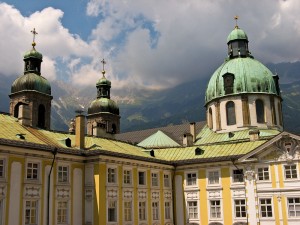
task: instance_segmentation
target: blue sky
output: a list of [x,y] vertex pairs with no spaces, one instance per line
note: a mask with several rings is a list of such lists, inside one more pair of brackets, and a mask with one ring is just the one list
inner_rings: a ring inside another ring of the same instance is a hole
[[256,0],[250,1],[242,0],[238,1],[226,0],[213,1],[209,0],[191,0],[187,1],[177,0],[108,0],[14,0],[0,1],[0,47],[5,54],[0,55],[1,76],[16,76],[22,74],[23,67],[22,56],[30,47],[32,36],[30,32],[35,27],[38,33],[36,39],[37,44],[36,49],[43,54],[42,75],[51,81],[56,80],[62,80],[78,86],[94,86],[101,75],[101,59],[105,58],[107,62],[106,66],[107,76],[113,83],[113,89],[132,88],[157,89],[170,87],[183,82],[210,76],[215,69],[222,63],[227,54],[226,38],[235,25],[233,17],[239,15],[238,25],[248,33],[250,50],[255,57],[265,63],[291,62],[300,61],[300,18],[299,14],[300,6],[300,0]]

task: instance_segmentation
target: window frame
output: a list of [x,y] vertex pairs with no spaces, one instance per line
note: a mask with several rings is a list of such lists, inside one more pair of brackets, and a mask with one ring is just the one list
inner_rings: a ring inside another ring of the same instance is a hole
[[[118,221],[118,203],[116,199],[108,199],[107,204],[107,222],[110,223],[117,223]],[[111,213],[114,213],[112,214],[113,216],[113,220],[111,220],[112,216],[111,218]],[[109,210],[111,209],[115,210],[113,211]]]
[[[6,177],[6,159],[4,158],[0,158],[0,180],[4,180]],[[2,160],[2,165],[1,163]]]
[[[124,200],[123,203],[124,218],[124,222],[126,223],[128,222],[132,222],[133,220],[133,212],[132,208],[133,206],[133,202],[130,200]],[[126,207],[126,203],[130,203],[130,207],[128,207],[128,204]]]
[[170,188],[171,187],[170,182],[170,174],[169,173],[165,173],[163,174],[164,186],[166,188]]
[[[108,166],[106,172],[107,170],[107,184],[114,185],[112,184],[117,184],[118,179],[117,174],[118,176],[118,168],[116,167]],[[113,173],[111,172],[114,171]]]
[[228,101],[228,103],[227,101],[225,105],[226,117],[226,125],[228,126],[232,126],[237,124],[236,117],[236,111],[235,102],[233,101]]
[[[273,218],[274,218],[273,206],[273,202],[271,201],[273,201],[272,197],[263,197],[259,198],[259,214],[260,218],[266,219]],[[270,201],[269,203],[267,202],[261,202],[264,201]],[[271,216],[269,216],[269,213],[271,213]],[[265,210],[262,209],[265,208]],[[271,210],[268,209],[272,208],[271,209]],[[262,214],[265,213],[265,215]]]
[[199,205],[197,200],[191,200],[187,201],[187,218],[191,220],[194,220],[199,219]]
[[[232,183],[236,183],[234,184],[240,183],[244,183],[244,170],[242,169],[236,169],[236,168],[232,170]],[[243,173],[237,174],[239,173],[235,173],[235,171],[239,171]]]
[[[141,221],[146,221],[147,219],[147,205],[145,200],[143,201],[139,201],[138,204],[138,220]],[[144,205],[141,205],[142,204]]]
[[[236,218],[243,219],[241,218],[246,218],[247,216],[246,203],[246,199],[244,198],[242,199],[236,199],[232,200],[234,201],[234,217]],[[242,216],[237,216],[237,214],[238,213]],[[244,201],[243,203],[240,201]],[[239,201],[239,203],[236,202]]]
[[158,221],[160,219],[159,210],[160,212],[159,201],[153,201],[151,205],[152,207],[151,206],[152,210],[152,220],[154,221]]
[[126,185],[132,185],[132,170],[130,169],[125,168],[124,170],[123,168],[123,184]]
[[[284,179],[287,180],[297,180],[299,176],[298,173],[298,168],[297,164],[285,164],[284,166],[283,164],[284,175]],[[287,178],[287,168],[285,167],[290,167],[289,169],[290,175],[291,177],[289,178]],[[296,177],[292,177],[293,175],[294,173],[292,172],[296,172]],[[295,166],[295,169],[294,170],[290,168],[293,166]]]
[[[261,124],[266,122],[266,118],[265,103],[262,99],[256,99],[255,102],[255,108],[256,118],[256,122]],[[264,120],[261,120],[262,119]]]
[[[28,160],[26,163],[26,169],[25,180],[31,182],[38,182],[40,179],[40,170],[41,170],[40,166],[40,162],[39,162],[32,160]],[[30,167],[29,169],[29,164],[36,165],[38,166],[35,168]],[[32,171],[36,170],[36,177],[32,177],[34,176],[34,172]],[[31,176],[29,177],[29,171],[30,169],[30,174]]]
[[[24,224],[27,225],[38,225],[39,223],[39,201],[36,199],[25,199],[24,204]],[[27,220],[26,222],[28,216],[27,215],[27,210],[29,210],[29,220],[31,220],[31,218],[35,218],[35,223],[32,223],[32,221],[29,221],[27,224]],[[27,208],[27,202],[30,202],[30,204],[29,208]],[[35,208],[31,205],[34,201],[35,203]],[[31,216],[31,215],[34,210],[34,212],[35,216]]]
[[[257,181],[260,182],[265,182],[270,181],[270,170],[269,166],[261,166],[257,167]],[[266,172],[265,170],[266,168],[267,170]],[[267,179],[264,177],[268,177]],[[263,171],[260,171],[261,170]],[[267,175],[266,173],[267,172]],[[261,178],[263,179],[260,179]]]
[[[66,200],[59,200],[58,202],[57,200],[56,216],[56,220],[57,224],[68,224],[69,222],[69,202]],[[59,212],[64,212],[65,215],[63,215],[59,217]],[[65,207],[60,207],[61,202],[62,203],[65,203]],[[65,220],[63,219],[64,217],[65,219]]]
[[[197,186],[198,175],[197,172],[191,171],[192,172],[187,172],[186,175],[186,186],[190,187]],[[188,176],[191,175],[191,177]]]
[[[207,185],[210,186],[219,186],[220,184],[220,171],[217,169],[213,169],[211,170],[207,170]],[[216,173],[216,172],[218,173],[217,180],[217,182],[215,183],[211,183],[211,178],[214,178],[215,180],[216,176],[211,177],[211,175],[210,177],[211,173]]]
[[[288,218],[300,218],[300,197],[287,197],[287,210]],[[290,206],[293,206],[293,213],[295,213],[295,215],[293,216],[291,216]],[[290,205],[290,204],[289,200],[292,199],[294,200],[293,205]],[[295,205],[295,200],[297,199],[299,200]],[[296,209],[298,206],[299,210]],[[297,215],[298,212],[298,217]]]
[[159,187],[159,172],[151,172],[151,186],[154,187]]
[[[209,201],[209,208],[210,210],[209,215],[211,219],[222,219],[222,204],[220,199],[212,199],[210,200]],[[214,214],[218,215],[218,212],[220,216],[213,217],[213,213]],[[211,203],[216,203],[219,202],[219,204],[213,204]],[[219,213],[218,211],[217,209],[219,209]]]
[[[164,208],[165,206],[164,211],[164,216],[165,220],[171,220],[172,216],[172,202],[170,201],[165,201],[164,204]],[[167,207],[166,204],[169,204]],[[168,212],[167,210],[168,208]]]
[[[69,169],[70,167],[68,165],[60,164],[57,167],[57,182],[61,184],[68,184],[70,181],[70,169]],[[67,171],[60,171],[60,167],[63,168],[67,168]],[[60,177],[60,173],[62,178],[66,177],[66,180],[62,179],[61,181]],[[65,174],[66,173],[68,174]]]
[[[141,170],[139,170],[138,173],[138,186],[146,186],[147,184],[147,171]],[[141,178],[140,174],[143,174],[143,181],[141,184],[140,180],[141,182]]]

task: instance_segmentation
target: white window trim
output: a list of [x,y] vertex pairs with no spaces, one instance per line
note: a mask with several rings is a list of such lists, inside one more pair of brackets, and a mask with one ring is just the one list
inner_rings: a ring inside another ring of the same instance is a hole
[[[107,224],[118,224],[119,220],[119,213],[118,200],[116,199],[107,199],[106,204],[106,218]],[[115,201],[116,203],[116,207],[115,205],[116,209],[116,221],[108,221],[108,206],[110,201]]]
[[[134,201],[131,199],[124,199],[123,202],[123,224],[130,224],[134,222]],[[131,221],[126,221],[125,218],[125,202],[131,202]]]
[[[271,175],[271,169],[269,165],[258,165],[255,170],[256,174],[256,181],[259,183],[270,183],[272,178]],[[259,169],[261,168],[268,168],[269,175],[269,179],[267,180],[259,180],[258,169]]]
[[[146,222],[148,219],[148,215],[149,217],[148,213],[147,202],[149,201],[143,200],[139,201],[138,202],[138,216],[137,214],[138,218],[138,221],[141,222]],[[139,209],[139,203],[141,202],[145,202],[145,220],[140,220]]]
[[3,160],[3,175],[4,176],[0,177],[0,181],[4,182],[6,180],[7,176],[7,170],[8,172],[7,167],[7,158],[1,157],[0,160]]
[[[282,173],[283,177],[283,180],[287,182],[291,182],[299,180],[299,172],[298,163],[294,162],[291,164],[286,164],[288,163],[282,164],[282,168],[283,174]],[[296,167],[297,178],[286,178],[285,166],[292,166],[290,165],[295,165]]]
[[[189,223],[194,222],[196,222],[200,220],[200,203],[198,199],[190,199],[186,201],[186,212],[187,218]],[[189,218],[189,202],[197,202],[197,218]]]
[[[244,175],[245,171],[244,168],[239,168],[239,169],[235,167],[231,167],[231,172],[230,170],[231,176],[231,185],[244,185],[245,178]],[[234,170],[242,170],[243,172],[242,176],[243,174],[243,181],[241,182],[235,182],[234,179]]]
[[[207,186],[212,187],[217,187],[221,186],[221,173],[220,169],[216,168],[212,169],[214,168],[210,169],[207,169],[206,174],[206,180]],[[209,173],[211,172],[215,172],[213,171],[217,171],[219,175],[219,179],[217,184],[210,184],[209,181]]]
[[[160,186],[160,175],[159,171],[152,171],[150,172],[151,180],[151,187],[154,188],[159,188]],[[156,174],[157,184],[158,185],[153,185],[152,174]]]
[[[160,209],[160,201],[158,200],[156,201],[152,201],[151,204],[151,215],[152,221],[160,221],[161,220]],[[158,216],[157,214],[158,218],[159,219],[154,219],[153,216],[153,203],[158,203],[158,212],[157,210]]]
[[[117,186],[118,184],[118,166],[114,165],[108,165],[106,169],[106,184],[109,186]],[[109,169],[114,169],[115,171],[115,182],[108,182],[109,178],[108,180],[109,172],[108,174]]]
[[[122,176],[122,181],[123,185],[128,187],[133,186],[133,172],[132,168],[129,168],[125,167],[124,169],[123,167]],[[130,183],[125,183],[124,174],[125,171],[130,171]]]
[[[71,168],[70,170],[71,166],[68,164],[62,163],[58,163],[57,166],[57,184],[62,185],[67,184],[71,184],[71,173],[70,175]],[[58,177],[59,169],[60,166],[67,167],[68,169],[67,181],[59,181],[59,175]]]
[[[70,224],[70,210],[71,212],[70,207],[71,207],[70,202],[68,199],[60,199],[56,201],[56,207],[55,216],[56,214],[55,219],[55,224],[60,224],[58,225],[65,224]],[[65,223],[58,223],[58,212],[57,214],[58,210],[58,203],[61,202],[67,202],[67,222]]]
[[[41,174],[42,176],[41,172],[42,168],[41,167],[42,164],[40,160],[29,158],[28,157],[25,161],[25,170],[24,183],[39,183],[37,184],[41,183]],[[38,164],[38,170],[37,179],[27,179],[27,173],[28,163],[34,163]]]
[[[137,173],[137,185],[140,187],[146,187],[147,185],[147,170],[138,170]],[[139,181],[139,172],[143,172],[144,174],[144,184],[140,184]]]
[[294,195],[287,195],[286,198],[286,206],[287,212],[286,210],[287,216],[287,218],[290,220],[299,220],[300,218],[300,216],[296,217],[291,217],[289,216],[288,203],[288,199],[291,198],[300,198],[300,196],[296,194]]
[[41,215],[40,212],[41,212],[40,199],[30,199],[26,198],[25,200],[24,198],[23,205],[23,219],[24,223],[22,224],[25,224],[26,220],[25,222],[26,212],[26,201],[36,201],[37,203],[36,218],[36,223],[37,221],[36,225],[40,224],[41,221],[39,220],[41,219],[40,216]]
[[[265,221],[269,220],[273,220],[275,219],[274,212],[273,196],[260,196],[258,199],[258,206],[259,216],[260,220],[265,220]],[[272,213],[272,217],[262,217],[261,214],[261,207],[260,200],[262,199],[271,199]],[[286,208],[287,210],[287,214],[288,212],[288,208]]]
[[[247,202],[246,197],[242,198],[236,198],[232,199],[233,213],[233,217],[231,218],[234,218],[236,220],[243,220],[247,218]],[[236,208],[235,201],[237,200],[245,200],[245,211],[246,213],[245,217],[236,217]]]
[[[171,189],[172,186],[171,181],[171,173],[163,173],[163,186],[165,189]],[[168,180],[169,186],[165,186],[165,177],[164,176],[167,175],[168,175]]]
[[[163,214],[164,220],[170,222],[168,221],[172,221],[173,215],[173,207],[172,200],[169,200],[165,201],[164,202],[164,216]],[[169,207],[170,209],[170,219],[166,219],[165,214],[165,203],[167,202],[171,205]]]
[[[219,221],[222,221],[224,216],[223,213],[224,215],[223,208],[223,203],[221,198],[217,198],[219,199],[208,199],[208,210],[209,216],[208,214],[209,222]],[[215,218],[211,217],[211,201],[220,201],[220,207],[221,217],[219,218]]]
[[[193,188],[198,187],[198,172],[196,171],[186,171],[185,174],[185,179],[184,184],[185,182],[185,188]],[[188,185],[188,174],[196,174],[196,183],[191,185]]]

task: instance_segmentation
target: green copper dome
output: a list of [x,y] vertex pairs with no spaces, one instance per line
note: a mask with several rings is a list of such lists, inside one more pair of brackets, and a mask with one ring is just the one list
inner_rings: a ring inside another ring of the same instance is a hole
[[226,95],[225,92],[224,75],[229,74],[233,75],[233,83],[231,95],[243,93],[261,93],[274,94],[278,95],[272,72],[268,68],[258,61],[250,57],[244,58],[236,58],[226,61],[215,71],[210,80],[207,87],[205,100],[206,104],[212,100],[216,98],[222,97]]
[[229,41],[240,40],[247,40],[248,42],[248,38],[247,35],[243,30],[236,26],[234,30],[228,35],[227,39],[227,43],[231,42]]
[[88,109],[88,114],[93,114],[106,112],[104,113],[110,113],[114,114],[119,115],[119,108],[116,103],[112,100],[108,98],[97,98],[96,100],[92,101]]
[[14,93],[22,91],[37,91],[44,94],[51,95],[51,87],[49,82],[43,77],[37,74],[33,73],[26,73],[18,78],[14,81],[11,87],[11,93]]
[[96,87],[103,85],[111,86],[111,81],[110,81],[104,76],[98,80],[96,84]]
[[36,50],[34,47],[32,49],[24,54],[24,60],[30,58],[36,58],[42,60],[43,57],[42,54],[37,51]]

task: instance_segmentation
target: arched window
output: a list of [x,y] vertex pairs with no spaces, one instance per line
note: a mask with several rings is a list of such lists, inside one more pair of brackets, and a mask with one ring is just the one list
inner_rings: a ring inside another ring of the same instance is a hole
[[223,75],[223,79],[224,87],[225,94],[232,94],[233,92],[234,81],[235,77],[234,79],[234,75],[235,74],[227,73]]
[[232,125],[236,124],[235,108],[235,105],[233,101],[230,101],[226,103],[226,113],[227,125]]
[[211,128],[212,130],[213,126],[213,120],[212,113],[212,109],[210,106],[208,116],[208,124],[209,128]]
[[19,103],[15,105],[14,110],[14,117],[17,118],[19,117],[19,106],[22,104]]
[[44,105],[40,104],[42,105],[39,105],[38,112],[38,122],[37,126],[41,128],[44,128],[45,126],[45,109]]
[[262,100],[258,99],[255,101],[256,109],[257,123],[264,123],[265,121],[264,103]]

